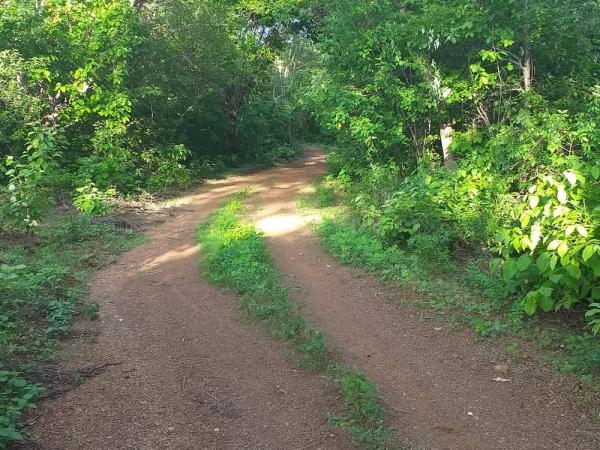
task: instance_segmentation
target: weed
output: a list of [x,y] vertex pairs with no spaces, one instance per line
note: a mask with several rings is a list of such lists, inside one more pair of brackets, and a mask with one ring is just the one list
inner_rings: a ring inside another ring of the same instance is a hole
[[339,365],[332,365],[327,369],[330,375],[339,387],[342,398],[346,401],[349,406],[346,417],[332,417],[329,422],[334,425],[348,430],[359,444],[367,449],[380,450],[389,448],[391,430],[384,425],[385,412],[377,398],[377,388],[373,382],[360,373],[351,371]]
[[4,370],[0,370],[0,448],[5,448],[9,442],[20,440],[22,437],[17,426],[20,418],[24,410],[34,408],[33,400],[40,391],[42,386],[30,382],[17,372]]

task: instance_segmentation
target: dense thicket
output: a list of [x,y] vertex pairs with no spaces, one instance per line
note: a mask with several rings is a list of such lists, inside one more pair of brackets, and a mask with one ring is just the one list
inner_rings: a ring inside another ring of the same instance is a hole
[[1,194],[0,217],[4,224],[28,225],[38,218],[52,196],[47,194],[47,190],[66,187],[74,192],[76,207],[91,212],[102,210],[105,198],[121,193],[131,193],[144,189],[154,191],[187,184],[192,179],[238,163],[273,160],[292,151],[294,124],[284,72],[287,66],[284,55],[279,57],[275,43],[266,41],[253,21],[251,5],[236,1],[180,0],[133,2],[126,0],[0,0],[0,158],[4,167],[0,176]]
[[600,267],[600,5],[596,0],[458,0],[442,1],[420,0],[336,0],[323,3],[317,23],[315,46],[321,60],[305,99],[323,128],[335,139],[340,150],[331,158],[334,172],[352,194],[364,224],[379,233],[390,245],[398,245],[433,260],[445,261],[458,249],[486,247],[502,259],[492,261],[492,270],[500,270],[522,309],[529,314],[584,306],[589,309],[588,317],[599,331]]

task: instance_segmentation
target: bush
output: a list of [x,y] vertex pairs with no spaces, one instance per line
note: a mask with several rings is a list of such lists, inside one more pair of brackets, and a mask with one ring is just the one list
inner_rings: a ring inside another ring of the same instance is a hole
[[571,169],[560,176],[546,175],[540,177],[535,185],[531,186],[526,194],[520,196],[520,201],[512,212],[514,221],[497,233],[498,250],[504,258],[503,275],[506,281],[516,280],[523,295],[522,306],[528,314],[533,315],[539,309],[546,312],[569,309],[582,302],[590,303],[600,298],[600,231],[597,226],[600,210],[599,196],[600,192],[600,168],[591,165],[578,172]]

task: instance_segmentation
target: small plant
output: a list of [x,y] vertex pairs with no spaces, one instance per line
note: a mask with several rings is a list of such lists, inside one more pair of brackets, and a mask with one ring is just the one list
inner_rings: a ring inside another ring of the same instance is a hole
[[107,215],[110,211],[111,205],[110,201],[117,195],[116,189],[110,188],[104,191],[98,189],[94,183],[90,181],[87,184],[76,189],[77,195],[73,201],[74,206],[81,212],[94,216],[100,216]]
[[331,186],[324,183],[319,183],[315,185],[315,195],[317,207],[324,208],[332,206],[336,203],[337,199],[335,189]]
[[12,441],[18,441],[22,439],[21,434],[18,429],[19,419],[25,410],[35,408],[33,401],[42,389],[39,385],[30,383],[18,373],[5,370],[0,370],[0,448],[4,448]]
[[340,366],[331,366],[328,371],[338,386],[342,397],[349,406],[346,417],[334,417],[329,420],[334,425],[348,430],[360,445],[367,449],[374,450],[385,450],[390,448],[391,440],[391,430],[384,424],[385,412],[377,397],[377,389],[373,382],[360,373],[350,371]]
[[81,310],[81,316],[85,319],[89,321],[93,321],[98,320],[100,316],[99,315],[100,308],[98,304],[94,303],[89,303],[85,305],[84,305],[82,309]]
[[[7,156],[4,162],[4,176],[8,181],[5,187],[0,187],[0,218],[3,223],[12,225],[18,228],[28,228],[36,226],[51,201],[45,190],[46,178],[57,166],[58,151],[56,147],[55,134],[53,130],[35,126],[28,134],[26,151],[18,158]],[[2,197],[6,197],[7,201],[3,201]]]

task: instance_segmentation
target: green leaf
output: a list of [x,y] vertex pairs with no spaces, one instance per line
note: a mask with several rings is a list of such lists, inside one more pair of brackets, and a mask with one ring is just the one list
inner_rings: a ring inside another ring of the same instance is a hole
[[582,256],[583,260],[587,262],[594,254],[596,250],[596,249],[594,245],[588,245],[583,251]]
[[518,271],[517,266],[517,262],[513,259],[507,259],[504,264],[503,271],[503,278],[506,282],[510,281],[517,272]]
[[561,204],[566,204],[568,199],[566,191],[562,188],[558,189],[557,198]]
[[541,308],[543,311],[547,313],[552,311],[554,307],[555,303],[553,299],[549,296],[546,296],[542,295],[538,297],[538,304]]
[[570,265],[565,268],[568,274],[575,279],[578,280],[581,278],[582,274],[580,268],[574,265]]
[[600,257],[597,255],[592,256],[587,262],[587,264],[593,271],[594,272],[594,276],[599,277],[600,277]]
[[594,309],[588,310],[585,315],[586,319],[587,318],[600,314],[600,309],[596,308]]
[[562,242],[559,246],[557,250],[558,255],[562,257],[566,255],[568,253],[569,249],[568,245],[564,242]]
[[538,301],[537,299],[539,295],[535,292],[530,292],[525,298],[522,303],[523,310],[530,316],[532,316],[536,313],[538,305]]
[[565,235],[568,237],[572,235],[576,228],[576,226],[574,225],[569,225],[565,230]]
[[576,186],[577,182],[577,177],[575,173],[571,171],[567,171],[563,173],[565,177],[568,181],[573,187]]
[[548,246],[548,250],[552,251],[557,249],[560,246],[561,242],[560,240],[553,240]]
[[581,225],[577,225],[576,228],[578,232],[582,237],[586,237],[588,236],[588,232],[586,228]]
[[536,265],[538,269],[540,272],[544,272],[549,268],[550,264],[550,256],[549,254],[544,252],[540,254],[536,261]]
[[532,209],[536,208],[539,204],[540,200],[539,196],[535,195],[531,195],[529,198],[529,204]]
[[21,378],[16,378],[12,380],[12,384],[14,387],[21,388],[27,386],[28,382],[25,379]]
[[530,243],[529,247],[533,252],[537,246],[540,241],[542,234],[541,227],[539,223],[535,223],[532,227],[530,238]]
[[539,287],[538,291],[541,295],[545,297],[549,297],[551,296],[554,289],[550,287],[544,286],[540,288]]
[[519,271],[523,271],[527,269],[530,266],[531,262],[531,258],[527,255],[521,255],[518,260],[517,263],[517,268]]
[[562,280],[563,276],[563,274],[559,272],[555,272],[557,273],[553,273],[548,276],[548,279],[554,283],[558,283]]
[[593,178],[596,180],[599,178],[600,178],[600,167],[596,166],[593,166],[590,171]]

